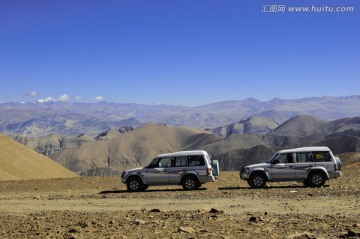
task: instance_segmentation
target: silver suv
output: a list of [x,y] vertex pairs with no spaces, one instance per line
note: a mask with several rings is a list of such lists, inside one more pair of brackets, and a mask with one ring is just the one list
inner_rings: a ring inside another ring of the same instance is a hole
[[339,158],[334,156],[330,149],[327,147],[305,147],[293,149],[282,150],[275,153],[266,163],[250,165],[241,169],[240,174],[240,178],[248,181],[248,184],[253,188],[264,188],[267,181],[273,182],[290,181],[297,181],[304,182],[305,185],[311,187],[320,187],[324,185],[325,181],[329,179],[341,177],[342,175],[340,170],[341,166],[341,162]]
[[156,185],[182,185],[185,190],[197,190],[203,183],[216,181],[219,170],[218,161],[215,160],[211,161],[207,152],[202,150],[195,151],[184,151],[158,155],[152,161],[149,165],[143,168],[132,169],[124,171],[121,176],[121,181],[127,185],[127,190],[132,192],[137,191],[145,191],[149,186]]

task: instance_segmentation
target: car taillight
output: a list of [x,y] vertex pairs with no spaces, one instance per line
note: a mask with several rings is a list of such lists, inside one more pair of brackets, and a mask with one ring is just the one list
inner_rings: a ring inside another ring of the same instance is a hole
[[208,168],[207,173],[207,174],[209,177],[212,173],[212,169],[210,168]]
[[334,170],[337,171],[338,171],[338,166],[335,162],[334,166]]

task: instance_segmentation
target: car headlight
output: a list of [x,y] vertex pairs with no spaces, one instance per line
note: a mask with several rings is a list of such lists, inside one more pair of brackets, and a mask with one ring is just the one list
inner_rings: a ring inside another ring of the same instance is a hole
[[251,170],[249,169],[251,168],[245,167],[243,171],[243,172],[247,174],[250,173]]
[[127,172],[125,170],[121,175],[122,179],[123,178],[127,176]]

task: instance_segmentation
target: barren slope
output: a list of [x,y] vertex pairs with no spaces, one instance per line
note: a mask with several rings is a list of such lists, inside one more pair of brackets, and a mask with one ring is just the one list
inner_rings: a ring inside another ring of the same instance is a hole
[[62,178],[78,177],[78,175],[63,167],[57,163],[50,159],[11,139],[5,136],[0,134],[0,180],[9,180],[32,179]]
[[114,170],[122,171],[125,167],[132,168],[147,165],[157,154],[182,150],[191,147],[193,150],[196,146],[199,150],[200,147],[220,139],[221,138],[201,129],[194,129],[186,127],[168,127],[164,125],[147,124],[123,135],[120,135],[108,141],[87,142],[80,145],[52,155],[51,158],[68,168],[70,168],[74,171],[78,172],[82,172],[96,168],[111,168]]

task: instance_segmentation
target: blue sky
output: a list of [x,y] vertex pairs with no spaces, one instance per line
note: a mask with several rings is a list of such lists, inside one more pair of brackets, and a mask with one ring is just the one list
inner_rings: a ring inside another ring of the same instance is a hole
[[[266,101],[276,97],[286,99],[320,96],[337,96],[360,95],[360,1],[342,0],[282,0],[217,0],[143,0],[51,0],[1,0],[0,5],[0,102],[17,101],[33,101],[49,97],[70,102],[91,102],[102,101],[126,103],[187,105],[192,106],[228,100],[239,100],[251,97]],[[289,12],[288,6],[347,6],[354,7],[354,12],[315,12],[299,13]],[[286,12],[261,12],[277,5],[286,5]]]

